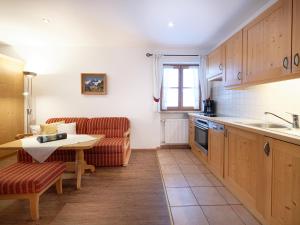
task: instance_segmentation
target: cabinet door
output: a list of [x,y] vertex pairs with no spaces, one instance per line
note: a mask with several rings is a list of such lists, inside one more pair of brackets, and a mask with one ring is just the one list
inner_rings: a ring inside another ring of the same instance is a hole
[[272,177],[272,197],[271,220],[271,225],[296,225],[300,224],[300,146],[295,145],[281,141],[277,140],[273,140],[272,143],[273,158]]
[[189,122],[189,144],[192,148],[194,144],[195,134],[194,120],[193,117],[190,117]]
[[298,0],[294,0],[293,3],[293,42],[292,40],[293,45],[292,52],[293,52],[292,57],[292,64],[293,64],[292,68],[293,72],[300,72],[300,1]]
[[228,40],[225,45],[225,64],[226,62],[225,77],[224,82],[225,86],[229,86],[241,84],[242,76],[242,64],[243,42],[243,38],[242,40],[243,35],[242,31],[240,31]]
[[245,71],[243,79],[244,83],[253,82],[257,82],[280,79],[283,75],[290,74],[291,70],[291,60],[292,10],[292,0],[279,0],[269,9],[264,12],[256,19],[244,28],[244,71]]
[[209,129],[209,136],[208,163],[210,168],[214,173],[218,177],[223,179],[224,165],[224,131],[220,132],[213,129]]
[[225,182],[230,190],[237,195],[240,199],[250,210],[257,218],[264,222],[266,222],[269,214],[271,186],[271,169],[272,157],[271,153],[267,156],[264,151],[265,138],[261,135],[230,127],[231,128],[227,128],[225,143],[225,171],[224,175]]
[[220,46],[208,55],[208,71],[207,78],[209,79],[214,77],[219,76],[223,74],[224,66],[224,46]]

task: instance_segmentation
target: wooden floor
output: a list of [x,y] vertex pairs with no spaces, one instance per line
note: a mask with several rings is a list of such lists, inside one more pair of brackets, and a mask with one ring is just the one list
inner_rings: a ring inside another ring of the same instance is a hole
[[64,181],[64,194],[60,196],[56,195],[54,189],[50,190],[42,196],[40,204],[40,214],[41,218],[38,223],[30,221],[28,202],[19,200],[17,201],[0,201],[0,224],[7,225],[31,225],[35,224],[64,225],[171,225],[170,218],[156,153],[156,151],[141,151],[135,150],[132,154],[128,167],[108,168],[98,168],[94,174],[83,177],[83,186],[81,190],[75,191],[75,181]]

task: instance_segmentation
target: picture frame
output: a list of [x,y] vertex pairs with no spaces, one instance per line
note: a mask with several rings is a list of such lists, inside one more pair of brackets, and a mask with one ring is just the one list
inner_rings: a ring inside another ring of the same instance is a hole
[[84,95],[106,95],[107,93],[107,77],[105,73],[81,73],[81,93]]

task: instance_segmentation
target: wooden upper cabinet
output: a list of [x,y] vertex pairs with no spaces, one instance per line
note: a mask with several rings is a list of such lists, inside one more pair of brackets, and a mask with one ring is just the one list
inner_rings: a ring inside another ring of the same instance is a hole
[[292,49],[292,71],[295,72],[300,72],[300,1],[298,0],[294,0],[293,3],[293,39],[292,44],[293,42]]
[[224,71],[224,46],[222,45],[216,49],[208,55],[208,68],[207,79],[211,79],[217,77],[222,76]]
[[300,224],[300,146],[273,139],[271,146],[273,153],[272,178],[272,194],[271,221],[270,225],[296,225]]
[[243,40],[243,35],[242,31],[240,31],[228,40],[225,44],[225,62],[226,66],[225,70],[224,83],[225,86],[230,86],[237,85],[241,84],[242,80],[242,68]]
[[291,73],[291,58],[292,28],[292,0],[280,0],[272,6],[244,28],[243,32],[244,44],[243,52],[244,56],[244,75],[243,79],[244,83],[274,80]]

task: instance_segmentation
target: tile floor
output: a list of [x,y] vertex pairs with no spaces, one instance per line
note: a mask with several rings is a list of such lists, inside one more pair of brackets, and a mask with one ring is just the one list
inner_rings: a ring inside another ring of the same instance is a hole
[[261,225],[250,213],[222,184],[206,167],[203,163],[196,158],[190,150],[186,149],[179,150],[175,149],[173,150],[161,150],[157,151],[158,157],[167,194],[168,202],[174,225]]

